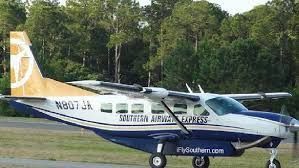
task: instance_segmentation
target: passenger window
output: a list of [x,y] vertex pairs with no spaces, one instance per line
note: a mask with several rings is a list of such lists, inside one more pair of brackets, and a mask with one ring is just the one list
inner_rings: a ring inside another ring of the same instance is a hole
[[128,104],[124,103],[118,103],[120,104],[116,104],[116,113],[128,113]]
[[187,105],[185,104],[175,104],[174,107],[174,111],[173,109],[174,114],[186,114],[187,112]]
[[158,103],[153,103],[151,106],[152,115],[153,114],[163,114],[164,113],[164,109],[162,105]]
[[193,114],[196,116],[209,116],[209,112],[203,107],[202,108],[201,104],[198,104],[194,106],[194,109]]
[[142,104],[132,104],[131,109],[131,113],[134,114],[139,114],[144,112],[144,105]]
[[112,103],[105,103],[101,104],[101,112],[110,113],[112,113]]

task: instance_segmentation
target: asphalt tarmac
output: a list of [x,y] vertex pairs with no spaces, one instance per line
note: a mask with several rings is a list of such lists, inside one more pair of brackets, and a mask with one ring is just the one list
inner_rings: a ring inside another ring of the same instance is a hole
[[4,127],[21,128],[29,128],[53,130],[57,130],[74,131],[80,131],[80,128],[56,122],[49,121],[49,120],[31,121],[23,120],[19,118],[15,119],[11,118],[6,118],[1,120],[0,121],[0,127]]
[[89,163],[77,162],[59,161],[39,160],[28,159],[10,158],[0,158],[0,168],[146,168],[144,167],[132,165],[123,165],[107,164]]

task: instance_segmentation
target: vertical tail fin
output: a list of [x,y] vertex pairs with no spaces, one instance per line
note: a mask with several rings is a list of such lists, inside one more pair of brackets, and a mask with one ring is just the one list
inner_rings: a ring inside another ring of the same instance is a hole
[[32,94],[32,92],[36,92],[37,87],[36,86],[43,85],[43,77],[40,71],[32,53],[30,48],[31,44],[26,32],[10,32],[10,69],[11,91],[12,96],[24,96],[28,94]]
[[11,95],[14,96],[83,96],[96,95],[92,93],[54,80],[43,77],[33,55],[30,48],[31,44],[26,32],[10,32],[10,65]]

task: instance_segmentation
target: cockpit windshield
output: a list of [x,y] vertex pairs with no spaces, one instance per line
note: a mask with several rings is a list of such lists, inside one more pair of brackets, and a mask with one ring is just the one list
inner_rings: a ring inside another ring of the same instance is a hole
[[239,112],[245,110],[247,110],[247,108],[237,101],[231,98],[223,97],[218,97],[210,99],[205,102],[217,115],[224,115],[230,113]]

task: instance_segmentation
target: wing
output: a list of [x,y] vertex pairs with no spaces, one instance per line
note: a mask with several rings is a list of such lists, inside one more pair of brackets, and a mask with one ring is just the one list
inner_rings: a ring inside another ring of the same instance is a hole
[[143,96],[147,97],[151,99],[156,99],[160,101],[162,99],[172,99],[170,98],[179,99],[183,99],[193,101],[195,102],[200,100],[200,96],[190,93],[182,92],[167,90],[163,88],[155,87],[143,87],[139,85],[129,85],[117,83],[106,82],[100,81],[95,81],[90,80],[86,81],[81,81],[67,82],[70,84],[81,87],[89,89],[96,91],[106,90],[107,91],[114,92],[118,92],[118,93],[130,95],[135,96]]
[[275,93],[261,93],[245,94],[226,94],[223,96],[227,96],[236,100],[241,101],[251,101],[267,99],[278,99],[290,97],[293,96],[289,93],[283,92],[277,92]]
[[27,100],[31,101],[29,100],[34,101],[44,101],[47,99],[43,97],[28,97],[24,96],[20,97],[14,96],[4,95],[0,95],[0,100],[8,101],[15,100]]

